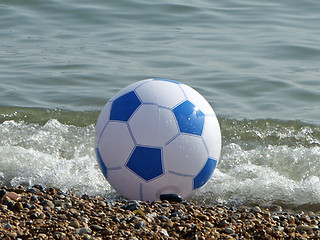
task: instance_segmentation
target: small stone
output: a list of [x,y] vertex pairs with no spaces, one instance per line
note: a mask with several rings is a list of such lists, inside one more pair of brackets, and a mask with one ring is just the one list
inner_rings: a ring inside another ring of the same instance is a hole
[[280,231],[280,232],[284,231],[284,228],[280,226],[275,225],[274,227],[273,225],[273,229],[276,231]]
[[19,212],[22,211],[23,207],[23,204],[20,202],[16,202],[13,207],[13,211],[14,210]]
[[55,207],[53,202],[49,200],[44,200],[41,204],[41,205],[49,207],[52,209]]
[[37,188],[38,190],[43,191],[43,187],[41,185],[37,184],[36,183],[33,187],[33,188]]
[[5,205],[0,204],[0,210],[5,211],[3,212],[7,211],[7,208],[9,208]]
[[205,227],[212,228],[213,228],[213,225],[208,221],[206,222],[205,223]]
[[3,226],[5,229],[12,229],[12,226],[8,223]]
[[6,190],[5,189],[1,189],[0,192],[0,201],[5,194],[6,194]]
[[160,215],[159,217],[158,215],[158,219],[163,222],[166,222],[170,219],[164,215]]
[[40,233],[39,235],[38,233],[38,238],[41,239],[48,239],[48,236],[46,234]]
[[172,228],[174,224],[173,223],[170,219],[165,223],[166,228],[167,227]]
[[229,226],[229,224],[226,220],[222,220],[219,225],[219,227],[224,227]]
[[234,219],[237,220],[241,218],[241,214],[237,212],[238,213],[234,213],[230,216]]
[[78,234],[91,234],[92,232],[93,231],[89,228],[85,227],[83,228],[79,228],[75,230],[75,233]]
[[161,229],[160,232],[161,234],[167,237],[169,237],[169,235],[168,233],[165,229]]
[[309,232],[312,231],[312,227],[305,225],[300,225],[296,227],[296,230],[301,233],[302,232],[307,231],[305,232]]
[[8,197],[12,200],[17,202],[17,201],[21,200],[21,199],[20,195],[14,192],[8,192],[4,195]]
[[209,219],[210,218],[206,215],[199,215],[197,216],[199,220],[200,219],[202,221],[208,221]]
[[224,233],[229,234],[233,234],[234,232],[232,228],[228,227],[227,226],[224,230]]
[[58,217],[60,220],[68,220],[68,217],[64,214],[59,214]]
[[276,215],[271,218],[275,221],[280,221],[280,220],[279,216]]
[[62,200],[58,200],[54,201],[54,203],[55,207],[60,206],[60,207],[64,206],[65,202]]
[[295,218],[292,216],[290,216],[288,220],[289,225],[290,224],[294,224],[295,222]]
[[107,207],[107,203],[104,201],[99,201],[99,203],[100,207],[104,208]]
[[77,209],[72,208],[71,210],[70,208],[70,212],[71,212],[73,217],[76,218],[80,217],[81,215]]
[[91,236],[87,234],[84,234],[83,236],[83,240],[93,240],[96,239]]
[[133,213],[138,216],[143,216],[146,214],[140,209],[136,209],[138,210],[134,210]]
[[96,224],[90,226],[91,230],[96,231],[102,231],[104,228],[98,225],[94,225]]
[[46,214],[45,214],[41,211],[39,211],[39,213],[38,218],[41,219],[45,219],[46,218]]
[[25,192],[25,189],[20,186],[16,188],[15,187],[14,192],[15,192],[19,194],[21,194]]
[[53,235],[55,239],[65,239],[66,238],[66,234],[62,232],[58,231],[56,232],[54,232]]
[[9,202],[8,200],[7,205],[8,209],[13,210],[13,207],[15,203],[13,202],[15,201],[11,201],[9,198]]
[[46,189],[46,192],[51,195],[56,195],[57,194],[57,190],[55,188],[49,187],[50,188]]
[[239,209],[238,209],[240,213],[247,212],[248,210],[249,209],[245,206],[240,206]]
[[253,207],[251,210],[253,211],[251,212],[258,213],[262,213],[261,208],[258,206]]
[[177,202],[179,203],[183,201],[183,198],[179,195],[175,193],[168,193],[166,194],[161,194],[160,196],[160,200],[163,201],[167,200],[169,202]]
[[38,190],[35,188],[30,188],[26,191],[29,193],[36,193]]
[[140,205],[138,201],[132,201],[126,204],[121,207],[122,209],[127,210],[134,211],[140,209]]
[[270,212],[265,211],[264,213],[263,211],[263,216],[266,220],[267,219],[271,218],[271,216]]
[[296,228],[294,227],[289,227],[287,228],[286,228],[288,233],[290,233],[295,232]]
[[38,202],[38,197],[36,195],[32,195],[30,198],[30,203],[33,203],[31,204]]
[[80,227],[80,223],[76,220],[72,220],[69,225],[75,228],[79,228]]
[[266,230],[267,234],[271,235],[273,232],[272,228],[268,227]]
[[144,221],[140,221],[136,223],[134,227],[135,229],[139,229],[144,227],[146,224],[146,222]]

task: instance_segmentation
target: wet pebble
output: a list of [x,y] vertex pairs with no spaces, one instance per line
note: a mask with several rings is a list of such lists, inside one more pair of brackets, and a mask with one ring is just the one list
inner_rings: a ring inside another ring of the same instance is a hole
[[300,225],[296,227],[296,230],[299,232],[303,232],[304,231],[309,232],[313,230],[313,228],[309,226],[305,225]]
[[53,202],[50,200],[45,200],[41,202],[41,205],[48,207],[52,209],[55,207]]
[[80,227],[80,223],[76,220],[71,220],[69,225],[75,228],[79,228]]
[[93,231],[89,228],[85,227],[83,228],[79,228],[75,230],[75,233],[78,234],[91,234],[92,232]]
[[144,227],[146,224],[146,222],[144,221],[140,221],[138,222],[134,225],[135,230],[136,229],[139,229]]
[[90,228],[94,231],[102,231],[104,228],[98,225],[94,225],[96,224],[90,226]]
[[125,210],[129,210],[131,211],[138,210],[140,207],[140,205],[138,201],[133,201],[131,202],[130,202],[122,206],[121,208]]
[[15,211],[18,211],[19,212],[23,210],[23,204],[20,202],[16,202],[13,207],[14,212]]
[[[85,195],[81,197],[70,194],[65,194],[58,190],[33,187],[34,190],[18,188],[6,188],[3,196],[0,201],[0,239],[20,239],[18,238],[25,239],[132,239],[209,239],[247,239],[319,239],[320,233],[320,219],[319,212],[314,212],[309,215],[305,213],[272,212],[259,206],[250,208],[244,207],[227,207],[222,205],[214,206],[198,205],[188,201],[176,202],[167,200],[150,202],[119,200],[115,201],[97,196],[92,197]],[[20,195],[21,200],[16,201],[5,195],[9,192],[13,192]]]
[[3,225],[4,229],[12,229],[12,225],[11,225],[8,223]]
[[168,193],[166,194],[161,194],[160,196],[160,200],[163,201],[167,200],[169,202],[177,202],[179,203],[183,201],[183,198],[179,195],[175,193]]
[[228,227],[226,227],[223,232],[227,234],[233,234],[234,232],[232,228]]
[[0,189],[0,201],[4,195],[5,197],[6,191],[5,189],[4,189]]
[[16,202],[21,200],[21,199],[20,195],[15,192],[6,192],[5,196],[6,196],[12,200]]

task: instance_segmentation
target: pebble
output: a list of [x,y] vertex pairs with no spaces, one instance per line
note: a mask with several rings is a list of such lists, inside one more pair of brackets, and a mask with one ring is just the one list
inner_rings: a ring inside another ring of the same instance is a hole
[[224,229],[224,233],[229,234],[233,234],[234,232],[232,228],[227,227]]
[[6,190],[5,189],[1,189],[0,192],[0,201],[5,194],[6,194]]
[[55,207],[53,202],[49,200],[44,200],[41,204],[44,206],[48,207],[53,209]]
[[251,210],[253,211],[251,212],[258,213],[262,213],[261,208],[258,206],[253,207]]
[[307,232],[313,231],[312,230],[313,228],[309,226],[305,225],[300,225],[296,227],[296,230],[300,232],[306,231]]
[[6,196],[12,200],[16,202],[20,200],[21,200],[21,199],[20,195],[15,192],[6,192],[5,196]]
[[138,201],[133,201],[131,202],[130,202],[126,204],[121,207],[122,209],[127,210],[134,211],[139,209],[140,207],[140,205]]
[[167,200],[169,202],[177,202],[179,203],[183,201],[183,199],[180,195],[173,193],[169,193],[167,194],[161,194],[160,196],[160,200],[163,201]]
[[19,212],[23,210],[23,204],[20,202],[16,202],[13,207],[13,211],[14,210]]
[[90,228],[94,231],[102,231],[104,228],[98,225],[94,225],[96,224],[90,226]]
[[12,226],[11,225],[7,223],[7,225],[6,223],[3,227],[6,229],[12,229]]
[[75,233],[78,234],[91,234],[92,232],[93,231],[89,228],[85,227],[83,228],[79,228],[75,230]]
[[[166,200],[152,202],[117,200],[112,200],[96,196],[92,197],[87,195],[80,197],[73,194],[65,194],[55,188],[45,189],[39,185],[30,189],[16,188],[0,188],[0,194],[4,194],[0,199],[0,239],[15,239],[19,240],[28,239],[93,239],[97,240],[108,239],[224,239],[320,239],[320,216],[318,211],[307,213],[279,212],[274,212],[261,206],[247,207],[228,207],[221,205],[216,206],[198,205],[192,202],[184,201],[179,202]],[[20,199],[10,197],[6,194],[12,192],[19,195]]]
[[139,229],[144,227],[146,224],[146,222],[144,221],[140,221],[138,222],[134,225],[135,230],[136,229]]
[[72,222],[71,220],[69,225],[75,228],[79,228],[80,227],[80,223],[76,220],[72,220]]
[[0,204],[0,210],[3,210],[1,211],[6,212],[8,207],[6,206],[8,205],[4,205]]
[[167,237],[169,237],[169,235],[168,233],[165,229],[161,229],[160,232],[161,234]]
[[213,224],[207,221],[205,224],[205,227],[212,228],[213,226]]

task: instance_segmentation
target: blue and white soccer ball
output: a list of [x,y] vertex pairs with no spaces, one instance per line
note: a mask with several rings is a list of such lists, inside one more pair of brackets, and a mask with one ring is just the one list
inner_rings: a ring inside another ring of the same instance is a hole
[[219,124],[216,115],[207,101],[196,91],[187,85],[174,81],[163,79],[148,79],[134,83],[123,89],[110,99],[101,112],[96,125],[95,149],[99,165],[104,175],[113,188],[120,194],[128,199],[149,200],[159,200],[161,194],[168,193],[175,193],[186,198],[203,186],[210,178],[217,164],[220,155],[221,145],[221,136]]

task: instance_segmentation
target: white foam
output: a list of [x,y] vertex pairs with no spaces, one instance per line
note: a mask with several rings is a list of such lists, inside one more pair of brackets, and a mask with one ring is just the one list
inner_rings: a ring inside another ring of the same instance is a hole
[[96,161],[93,149],[93,144],[94,126],[84,127],[84,128],[61,124],[56,120],[50,120],[43,126],[32,124],[17,123],[13,121],[4,122],[0,127],[1,138],[0,153],[0,163],[1,167],[0,184],[9,183],[14,186],[18,185],[22,185],[30,187],[36,184],[40,184],[46,187],[51,186],[57,187],[64,191],[71,191],[77,194],[82,194],[86,193],[90,195],[99,194],[105,195],[111,188],[101,173]]
[[[320,203],[320,148],[317,135],[310,135],[310,130],[294,132],[295,134],[288,128],[277,132],[284,134],[282,138],[299,139],[299,144],[286,145],[276,140],[270,144],[258,143],[247,147],[245,138],[241,141],[235,141],[231,138],[224,144],[218,166],[209,182],[192,198],[198,201],[204,201],[208,203],[250,204],[270,205],[274,204],[297,205]],[[109,196],[115,193],[103,176],[98,166],[94,152],[94,125],[83,127],[78,127],[71,125],[63,124],[53,119],[48,121],[45,125],[29,124],[22,122],[7,121],[0,124],[0,184],[22,185],[30,187],[35,184],[40,184],[46,187],[52,186],[57,187],[64,191],[70,191],[80,195],[84,194]],[[271,135],[260,131],[262,139]]]
[[210,203],[222,203],[239,205],[240,204],[251,204],[270,205],[274,204],[297,205],[320,203],[320,174],[319,170],[320,164],[318,160],[320,155],[320,147],[315,147],[307,148],[302,146],[293,148],[286,146],[259,146],[255,149],[247,150],[242,149],[239,145],[232,143],[224,147],[221,160],[218,167],[209,183],[198,193],[196,197]]

